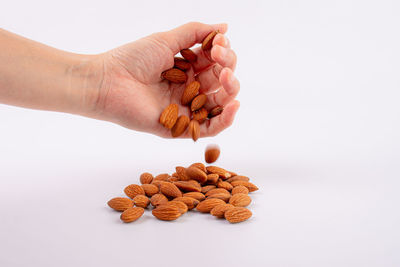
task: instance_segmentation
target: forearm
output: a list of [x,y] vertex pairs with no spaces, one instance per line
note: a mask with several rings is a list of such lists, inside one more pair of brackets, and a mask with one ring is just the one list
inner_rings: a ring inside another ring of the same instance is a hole
[[87,115],[95,108],[96,100],[101,81],[102,70],[97,58],[93,56],[79,55],[58,50],[47,46],[24,38],[0,29],[0,103],[20,106],[30,108],[66,112],[78,114]]

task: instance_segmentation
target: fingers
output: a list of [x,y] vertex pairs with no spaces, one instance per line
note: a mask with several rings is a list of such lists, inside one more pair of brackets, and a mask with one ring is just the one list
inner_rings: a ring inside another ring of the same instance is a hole
[[209,121],[208,122],[201,125],[200,137],[208,137],[217,135],[219,133],[230,126],[231,126],[234,120],[235,115],[238,110],[240,105],[239,101],[236,100],[231,102],[224,108],[224,110],[220,115],[213,118]]
[[217,63],[210,68],[198,74],[197,79],[201,84],[202,88],[201,87],[202,92],[212,92],[221,87],[220,80],[219,82],[220,77],[220,73],[224,66],[225,67],[231,69],[232,71],[235,69],[237,61],[237,57],[235,53],[232,49],[224,47],[217,45],[212,48],[211,53],[211,58]]
[[214,93],[208,95],[208,100],[205,108],[210,109],[216,106],[225,106],[229,103],[233,101],[236,97],[240,90],[240,84],[234,75],[232,71],[228,68],[224,68],[221,72],[219,79],[219,83],[222,85],[221,89]]
[[205,24],[197,22],[190,22],[172,30],[165,32],[159,33],[155,36],[158,37],[160,42],[165,43],[171,50],[175,54],[181,50],[185,48],[191,48],[194,44],[202,42],[203,40],[210,32],[219,30],[218,31],[224,34],[227,30],[227,24],[217,24],[213,25]]

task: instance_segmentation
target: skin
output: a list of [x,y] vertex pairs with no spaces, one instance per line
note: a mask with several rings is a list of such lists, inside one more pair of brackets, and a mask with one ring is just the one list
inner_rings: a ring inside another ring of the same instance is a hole
[[[230,47],[229,41],[225,36],[227,24],[209,25],[195,22],[183,25],[170,31],[156,33],[99,55],[80,55],[58,50],[13,34],[0,29],[0,103],[32,108],[72,113],[119,124],[133,130],[146,132],[171,139],[171,132],[158,123],[159,117],[164,108],[171,103],[179,103],[179,114],[190,115],[187,107],[180,105],[180,99],[186,84],[174,84],[162,79],[159,74],[173,66],[173,58],[181,49],[188,48],[202,41],[210,32],[216,30],[220,32],[214,39],[212,50],[204,52],[200,47],[193,49],[199,58],[187,72],[188,78],[187,84],[196,79],[201,83],[200,91],[208,96],[207,109],[218,105],[224,107],[222,114],[206,122],[201,125],[201,137],[214,136],[231,125],[240,104],[235,98],[241,86],[233,73],[236,65],[236,55]],[[189,138],[187,130],[181,137]]]

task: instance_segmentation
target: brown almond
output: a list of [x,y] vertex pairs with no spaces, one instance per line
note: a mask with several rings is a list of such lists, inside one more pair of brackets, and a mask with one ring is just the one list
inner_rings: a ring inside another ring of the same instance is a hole
[[220,204],[225,204],[225,202],[223,200],[215,198],[210,198],[212,199],[207,199],[201,202],[197,205],[196,209],[201,212],[206,213],[210,212],[214,207]]
[[237,180],[239,181],[235,181],[231,182],[231,185],[234,186],[242,185],[246,187],[249,191],[250,192],[257,191],[258,189],[258,187],[252,183],[251,182],[243,181]]
[[229,171],[229,172],[231,175],[231,177],[236,176],[238,176],[238,174],[232,171]]
[[184,105],[189,105],[199,92],[200,87],[200,83],[198,81],[194,81],[187,85],[181,97],[181,104]]
[[117,197],[108,201],[108,206],[117,211],[123,211],[129,208],[133,207],[133,203],[131,199],[123,197]]
[[153,184],[142,184],[142,186],[140,187],[142,187],[144,191],[146,196],[150,197],[158,193],[159,191],[159,190],[158,186],[157,186]]
[[183,196],[182,195],[182,193],[177,186],[172,183],[168,182],[163,182],[160,187],[160,192],[166,196],[169,197],[174,198]]
[[163,126],[169,129],[171,129],[175,124],[177,120],[178,116],[178,105],[173,103],[166,107],[160,116],[159,121]]
[[132,207],[127,209],[121,214],[120,218],[123,222],[127,223],[135,221],[140,218],[143,214],[144,213],[144,209],[140,207]]
[[214,194],[223,193],[230,194],[229,191],[223,188],[214,188],[216,189],[212,189],[208,191],[205,195],[206,197],[210,196]]
[[164,181],[158,180],[153,180],[151,184],[157,186],[159,188]]
[[167,179],[167,182],[172,182],[172,183],[180,180],[178,179],[180,178],[171,176]]
[[161,220],[168,221],[170,221],[175,220],[181,216],[181,214],[178,208],[174,205],[169,205],[163,204],[156,207],[156,208],[152,210],[152,214],[157,218]]
[[145,195],[145,193],[143,189],[140,185],[134,184],[132,184],[125,187],[124,191],[127,196],[133,199],[135,196],[140,195]]
[[198,168],[196,167],[188,167],[186,170],[186,175],[191,179],[193,179],[201,183],[204,183],[206,180],[207,182],[207,174]]
[[207,186],[203,186],[201,190],[202,193],[204,194],[211,190],[216,188],[216,186],[214,185],[205,185]]
[[225,212],[224,217],[231,223],[236,223],[244,221],[248,219],[252,216],[252,212],[246,208],[242,207],[237,207],[229,209]]
[[197,56],[192,50],[188,48],[189,49],[182,49],[180,52],[181,56],[190,62],[194,62],[197,61]]
[[205,151],[205,161],[208,163],[212,163],[216,161],[219,157],[220,153],[220,149],[219,146],[214,144],[215,145],[208,145]]
[[191,68],[191,64],[186,60],[183,58],[178,57],[174,57],[174,68],[177,68],[183,71],[186,71],[190,69]]
[[226,180],[226,181],[232,183],[230,182],[237,181],[249,181],[250,179],[246,176],[244,176],[236,175],[232,177]]
[[219,188],[223,188],[229,191],[230,191],[234,188],[233,187],[229,182],[224,181],[220,181],[218,182],[217,183],[217,187]]
[[150,204],[151,203],[153,207],[155,207],[162,204],[167,203],[168,201],[167,197],[162,194],[158,193],[158,194],[153,195],[150,200]]
[[188,210],[188,206],[184,203],[181,201],[177,201],[174,200],[170,201],[162,205],[171,205],[176,206],[181,214],[183,214],[187,212]]
[[212,48],[212,43],[214,38],[218,33],[218,31],[214,31],[210,33],[205,37],[205,38],[202,43],[202,50],[208,50]]
[[237,207],[245,207],[251,204],[251,199],[247,194],[241,193],[237,193],[230,198],[229,203]]
[[151,183],[153,179],[153,175],[147,172],[143,173],[140,176],[140,180],[141,184],[149,184]]
[[230,197],[231,199],[231,194],[227,193],[215,193],[217,194],[213,194],[208,197],[207,198],[207,199],[214,198],[220,199],[226,202],[229,201]]
[[170,176],[179,178],[178,174],[175,172]]
[[199,201],[203,201],[205,199],[205,195],[199,192],[187,192],[189,193],[185,193],[184,192],[183,197],[190,197],[195,199]]
[[148,197],[144,195],[137,195],[133,200],[133,201],[135,205],[135,206],[143,208],[147,208],[150,203],[150,201]]
[[[196,111],[202,108],[206,102],[207,100],[207,96],[204,94],[199,94],[192,100],[191,105],[191,112]],[[208,116],[208,111],[207,114]],[[206,117],[207,119],[207,116]]]
[[215,166],[209,166],[206,168],[208,173],[214,173],[219,175],[222,179],[226,179],[231,177],[231,174],[226,170],[222,168]]
[[191,120],[188,127],[189,129],[189,133],[193,140],[196,141],[197,141],[200,136],[200,126],[198,121],[196,120]]
[[209,111],[208,116],[209,120],[210,119],[219,115],[223,112],[223,107],[217,106],[213,108]]
[[219,218],[224,218],[224,215],[226,211],[232,208],[234,208],[234,206],[230,204],[222,204],[215,206],[210,212],[210,214]]
[[178,175],[179,180],[183,181],[187,181],[190,180],[190,176],[189,178],[186,173],[186,168],[179,166],[178,166],[174,169],[176,169],[177,177]]
[[201,124],[206,121],[208,113],[208,111],[204,108],[202,108],[198,110],[193,112],[192,115],[192,117],[195,121],[196,120]]
[[242,185],[238,185],[240,186],[235,186],[232,190],[231,192],[232,194],[233,195],[241,193],[244,194],[248,194],[249,192],[249,190],[247,189],[248,188]]
[[182,116],[179,116],[174,126],[172,127],[171,132],[172,137],[178,137],[184,133],[188,126],[190,122],[190,118],[185,115],[180,115]]
[[195,198],[183,196],[184,197],[179,197],[174,199],[174,201],[180,201],[184,203],[185,203],[189,210],[191,210],[196,207],[199,203],[199,200],[195,199]]
[[177,68],[172,68],[168,70],[163,72],[161,76],[165,79],[173,83],[184,83],[186,82],[188,77],[187,76],[185,72]]
[[215,184],[217,183],[219,179],[219,175],[217,174],[208,174],[207,177],[207,183],[210,184]]
[[168,173],[161,173],[163,174],[158,174],[158,175],[154,177],[153,181],[167,181],[170,176]]
[[[197,181],[177,181],[173,183],[182,191],[187,192],[201,192],[201,188],[200,183],[199,185]],[[197,183],[192,183],[195,182]]]
[[206,169],[205,165],[203,163],[197,162],[192,164],[191,163],[190,167],[196,167],[203,171],[203,172],[207,172]]

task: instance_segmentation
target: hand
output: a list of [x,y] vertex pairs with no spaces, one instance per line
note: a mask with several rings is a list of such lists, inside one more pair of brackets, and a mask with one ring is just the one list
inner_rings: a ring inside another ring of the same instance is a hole
[[[148,132],[162,137],[171,138],[170,130],[163,127],[159,122],[159,117],[164,108],[171,103],[177,103],[179,107],[179,114],[189,115],[188,108],[180,104],[181,96],[186,84],[174,84],[160,78],[162,72],[173,67],[174,63],[173,57],[182,49],[191,47],[195,44],[200,42],[212,31],[217,30],[221,33],[214,38],[211,51],[202,51],[200,47],[193,49],[199,58],[191,70],[187,71],[188,79],[187,84],[196,79],[201,83],[200,91],[208,95],[208,102],[206,108],[211,108],[218,105],[224,107],[224,112],[201,125],[201,137],[213,136],[230,126],[239,107],[239,103],[235,98],[239,91],[240,85],[233,73],[236,63],[236,55],[230,47],[228,39],[223,35],[227,30],[227,24],[209,25],[198,23],[189,23],[170,31],[158,33],[149,36],[110,51],[101,55],[104,71],[101,86],[96,99],[96,113],[95,117],[114,122],[131,129]],[[187,130],[181,137],[188,138]]]

